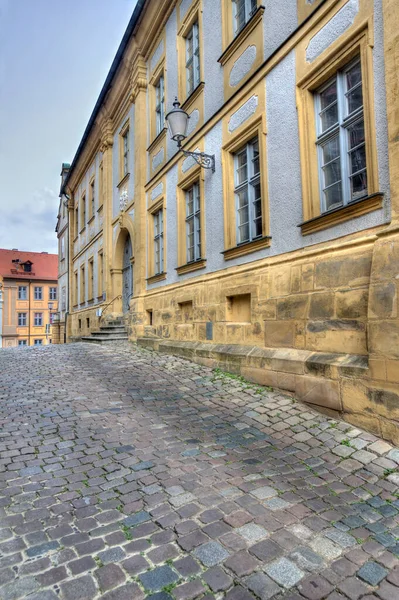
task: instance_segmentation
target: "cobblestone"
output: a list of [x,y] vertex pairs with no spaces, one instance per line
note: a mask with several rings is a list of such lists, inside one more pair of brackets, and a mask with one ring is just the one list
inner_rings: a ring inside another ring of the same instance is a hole
[[[300,404],[285,393],[254,387],[179,358],[158,355],[123,342],[110,346],[75,345],[1,350],[0,358],[0,600],[151,600],[201,599],[260,600],[359,600],[394,600],[399,589],[399,499],[397,493],[399,450],[348,424],[332,420]],[[24,370],[19,369],[22,350]]]

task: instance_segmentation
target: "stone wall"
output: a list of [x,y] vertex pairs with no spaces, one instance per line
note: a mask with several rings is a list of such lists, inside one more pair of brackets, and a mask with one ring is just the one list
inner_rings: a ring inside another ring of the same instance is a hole
[[205,364],[241,374],[251,381],[294,392],[298,398],[395,442],[399,443],[399,362],[398,287],[399,236],[377,234],[331,247],[307,251],[304,257],[300,253],[268,265],[262,261],[254,262],[249,268],[204,279],[199,278],[182,288],[171,287],[149,295],[132,306],[129,322],[129,337],[167,352],[177,353]]

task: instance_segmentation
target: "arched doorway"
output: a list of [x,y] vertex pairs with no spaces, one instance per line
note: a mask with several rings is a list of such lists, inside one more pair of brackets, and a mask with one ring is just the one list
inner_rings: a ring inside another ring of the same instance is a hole
[[131,239],[128,232],[124,244],[123,254],[122,271],[122,307],[123,313],[128,312],[129,308],[129,303],[131,298],[133,294],[133,265],[131,260],[132,256],[132,244]]

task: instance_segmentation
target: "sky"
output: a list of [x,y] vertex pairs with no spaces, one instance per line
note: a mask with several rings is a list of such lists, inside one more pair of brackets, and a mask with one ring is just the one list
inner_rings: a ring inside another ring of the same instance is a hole
[[137,0],[0,0],[0,248],[16,248],[20,250],[57,252],[57,240],[55,230],[59,200],[61,162],[71,163],[134,8]]

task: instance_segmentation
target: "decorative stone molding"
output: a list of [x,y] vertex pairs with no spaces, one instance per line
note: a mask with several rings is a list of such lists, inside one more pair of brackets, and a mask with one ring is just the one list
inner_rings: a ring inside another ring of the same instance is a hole
[[229,79],[229,83],[231,87],[236,87],[240,82],[247,74],[251,69],[256,59],[257,51],[256,46],[252,45],[247,48],[234,64],[231,70]]
[[150,196],[152,201],[153,201],[158,197],[163,194],[164,189],[163,182],[161,182],[151,190],[151,194]]
[[119,200],[119,209],[121,212],[125,210],[128,204],[128,194],[127,190],[123,190],[121,193]]
[[232,132],[245,122],[246,120],[256,112],[258,105],[258,96],[254,95],[245,102],[231,117],[229,121],[228,129],[230,133]]
[[129,99],[133,104],[139,93],[147,89],[147,70],[145,61],[141,55],[137,55],[132,65],[130,81],[131,81],[131,91]]
[[325,50],[332,44],[352,25],[359,10],[359,0],[349,0],[326,24],[311,40],[306,50],[306,59],[308,62],[312,62]]

